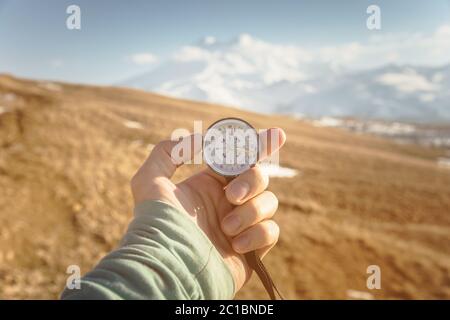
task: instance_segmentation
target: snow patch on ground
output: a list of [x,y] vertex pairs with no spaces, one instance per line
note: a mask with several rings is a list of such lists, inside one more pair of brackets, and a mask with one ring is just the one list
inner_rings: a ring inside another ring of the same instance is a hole
[[135,148],[139,148],[144,146],[144,141],[140,139],[135,140],[131,141],[130,146]]
[[406,134],[410,134],[416,131],[414,126],[412,125],[395,122],[393,123],[386,124],[382,123],[375,123],[369,124],[366,130],[366,132],[383,135],[391,135]]
[[313,125],[317,127],[339,127],[343,126],[344,121],[340,119],[329,117],[323,117],[319,119],[312,121]]
[[131,129],[143,129],[143,125],[139,122],[130,120],[127,120],[123,122],[124,126]]
[[367,292],[349,289],[346,293],[347,293],[347,298],[353,300],[374,300],[374,296],[371,293]]
[[450,169],[450,158],[438,158],[438,161],[437,162],[439,167],[446,168]]
[[357,133],[366,133],[390,139],[399,144],[416,144],[431,147],[446,148],[450,150],[450,126],[425,126],[418,124],[413,124],[401,122],[389,122],[378,120],[370,120],[354,119],[330,117],[329,116],[316,119],[311,119],[305,118],[302,120],[310,122],[313,126],[320,127],[330,127],[342,129]]
[[43,88],[48,90],[51,91],[59,92],[62,91],[62,87],[59,85],[55,83],[51,82],[42,82],[38,85]]
[[423,138],[423,143],[426,145],[438,147],[445,147],[449,148],[450,146],[450,137],[428,137],[424,139]]
[[290,178],[294,177],[298,174],[297,170],[285,167],[282,167],[278,165],[274,164],[261,164],[260,167],[269,177],[288,178]]
[[6,103],[10,103],[15,101],[17,100],[17,96],[13,93],[6,93],[1,96],[2,101]]
[[409,124],[397,122],[366,121],[348,120],[330,117],[324,117],[312,121],[312,124],[317,127],[336,127],[349,129],[353,131],[361,132],[370,133],[378,135],[390,135],[388,136],[403,134],[413,134],[416,130],[415,126]]

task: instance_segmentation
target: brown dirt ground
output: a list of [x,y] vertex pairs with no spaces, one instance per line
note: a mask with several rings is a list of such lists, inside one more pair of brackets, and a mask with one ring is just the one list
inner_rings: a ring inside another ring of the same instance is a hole
[[[279,196],[280,204],[277,216],[282,232],[280,242],[264,260],[287,297],[293,299],[324,299],[349,298],[347,290],[367,291],[376,298],[404,298],[409,299],[450,298],[450,170],[436,166],[436,158],[443,154],[442,150],[395,144],[379,138],[349,133],[339,129],[314,127],[306,122],[281,116],[267,116],[209,104],[180,100],[128,89],[61,84],[23,80],[0,75],[0,104],[6,112],[0,113],[0,298],[57,298],[65,284],[67,265],[78,264],[85,273],[106,253],[117,245],[131,217],[132,203],[129,187],[129,179],[148,154],[149,145],[168,138],[175,128],[193,129],[193,120],[203,120],[207,125],[221,117],[235,116],[247,119],[258,128],[280,126],[287,132],[288,141],[280,156],[282,165],[299,170],[300,175],[293,179],[272,178],[270,189]],[[381,266],[382,290],[367,290],[366,285],[366,267],[373,264]],[[239,294],[237,298],[267,298],[258,280],[254,277]],[[176,180],[198,169],[188,165],[177,174]],[[123,121],[139,121],[144,127],[135,129],[126,127]]]

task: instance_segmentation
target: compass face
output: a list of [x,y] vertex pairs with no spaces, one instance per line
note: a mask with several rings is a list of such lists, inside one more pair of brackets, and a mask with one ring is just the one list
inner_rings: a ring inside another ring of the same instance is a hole
[[205,162],[217,173],[224,176],[236,176],[247,170],[257,162],[258,158],[258,135],[256,131],[251,125],[244,121],[236,118],[227,118],[218,121],[208,128],[203,141],[203,153]]

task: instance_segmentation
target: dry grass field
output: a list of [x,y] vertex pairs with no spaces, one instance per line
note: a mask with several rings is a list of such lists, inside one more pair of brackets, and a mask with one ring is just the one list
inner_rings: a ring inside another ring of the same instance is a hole
[[[155,143],[168,138],[175,128],[193,129],[193,120],[204,120],[205,126],[222,117],[233,116],[244,118],[258,128],[280,126],[286,131],[288,140],[280,155],[281,166],[297,169],[299,173],[295,178],[272,178],[270,188],[279,196],[280,204],[276,219],[281,227],[281,241],[264,260],[285,295],[291,299],[345,299],[355,297],[349,290],[367,292],[376,299],[409,299],[450,298],[450,170],[436,166],[436,159],[443,155],[443,150],[398,144],[371,136],[354,134],[340,129],[315,127],[307,122],[282,116],[267,116],[209,104],[180,100],[128,89],[74,85],[25,80],[0,75],[0,297],[6,299],[52,299],[58,297],[65,284],[67,265],[78,264],[85,273],[104,255],[117,245],[132,215],[132,201],[128,182]],[[380,265],[382,278],[380,290],[367,290],[366,285],[368,265]],[[237,298],[266,298],[266,294],[254,276]],[[193,165],[184,167],[177,175],[176,180],[199,169]]]

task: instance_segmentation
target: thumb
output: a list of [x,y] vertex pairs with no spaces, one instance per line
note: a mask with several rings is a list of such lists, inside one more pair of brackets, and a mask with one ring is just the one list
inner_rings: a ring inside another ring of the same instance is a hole
[[202,148],[202,134],[194,134],[189,136],[184,137],[177,141],[168,140],[160,142],[155,146],[147,159],[139,170],[137,175],[141,175],[146,179],[151,179],[159,177],[171,178],[178,167],[194,158],[194,157]]

